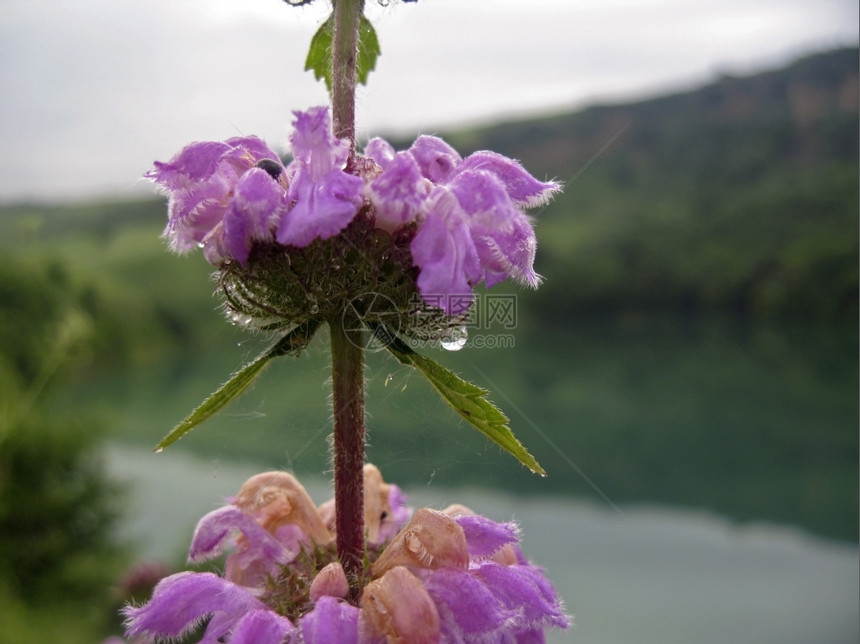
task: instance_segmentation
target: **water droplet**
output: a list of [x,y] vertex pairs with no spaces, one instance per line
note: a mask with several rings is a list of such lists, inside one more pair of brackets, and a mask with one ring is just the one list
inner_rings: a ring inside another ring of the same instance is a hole
[[387,387],[389,383],[393,380],[393,374],[391,374],[389,373],[386,377],[384,382],[384,386]]
[[451,328],[448,332],[440,341],[442,348],[451,351],[457,351],[461,349],[466,345],[468,338],[468,332],[465,326]]
[[204,248],[204,244],[203,242],[199,242],[198,241],[197,246],[199,249],[203,249]]
[[230,314],[230,319],[231,323],[237,326],[246,326],[250,324],[253,318],[249,315],[244,315],[235,311]]

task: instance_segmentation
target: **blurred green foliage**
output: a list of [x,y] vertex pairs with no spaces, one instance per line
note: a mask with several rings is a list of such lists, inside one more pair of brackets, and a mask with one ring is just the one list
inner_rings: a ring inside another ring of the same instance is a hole
[[60,263],[49,263],[40,269],[19,265],[7,258],[0,270],[0,428],[0,612],[5,616],[0,640],[8,643],[42,641],[91,642],[106,633],[112,604],[110,589],[126,557],[113,532],[119,512],[120,490],[108,480],[101,467],[97,449],[105,428],[78,414],[56,414],[47,412],[44,397],[76,368],[111,345],[109,315],[104,333],[95,333],[98,303],[90,291],[74,291]]
[[[595,495],[571,462],[617,502],[665,502],[710,508],[739,518],[790,521],[836,538],[857,539],[857,385],[858,185],[857,49],[808,58],[786,69],[747,78],[726,77],[702,90],[626,105],[600,106],[572,114],[445,135],[462,153],[485,147],[519,159],[534,174],[568,180],[564,194],[538,215],[538,270],[548,279],[538,293],[519,292],[515,350],[462,352],[441,357],[442,363],[494,392],[491,396],[512,419],[512,429],[551,474],[547,482],[530,475],[457,420],[414,375],[380,355],[369,355],[369,456],[397,483],[443,480],[448,484],[495,485],[508,491]],[[0,244],[10,269],[0,273],[2,361],[0,381],[23,392],[53,355],[43,338],[57,334],[31,321],[38,311],[60,327],[88,327],[88,340],[72,348],[75,384],[52,392],[51,409],[97,410],[113,419],[113,437],[153,445],[246,359],[258,354],[264,343],[224,323],[205,260],[170,255],[159,238],[166,217],[162,200],[132,203],[11,205],[0,208]],[[224,458],[254,458],[273,466],[320,472],[329,468],[326,349],[321,336],[298,361],[286,359],[270,367],[250,393],[182,442],[182,447]],[[18,312],[7,304],[13,287]]]

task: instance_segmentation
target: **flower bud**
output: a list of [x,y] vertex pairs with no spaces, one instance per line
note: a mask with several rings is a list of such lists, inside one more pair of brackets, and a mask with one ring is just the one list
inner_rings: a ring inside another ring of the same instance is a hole
[[348,581],[342,566],[339,562],[335,561],[325,566],[317,575],[311,583],[309,594],[311,600],[317,602],[320,597],[327,596],[339,598],[345,598],[349,591]]
[[367,541],[376,544],[379,540],[380,529],[383,522],[391,516],[392,512],[389,502],[391,486],[383,481],[382,476],[377,467],[368,463],[364,467],[364,522]]
[[384,550],[371,568],[373,576],[377,578],[396,566],[407,566],[419,568],[434,569],[445,567],[464,569],[468,567],[469,559],[467,543],[463,530],[454,519],[434,510],[423,508],[416,511],[412,519]]
[[329,543],[333,538],[317,513],[317,509],[303,486],[291,474],[281,471],[270,471],[253,476],[244,483],[237,495],[233,500],[233,504],[241,508],[246,512],[256,517],[258,521],[267,531],[274,534],[278,527],[288,524],[294,524],[301,528],[314,542],[321,545]]
[[385,638],[386,644],[433,644],[440,641],[440,623],[437,608],[420,580],[403,566],[396,566],[379,579],[372,582],[365,587],[361,600],[361,628],[371,636]]

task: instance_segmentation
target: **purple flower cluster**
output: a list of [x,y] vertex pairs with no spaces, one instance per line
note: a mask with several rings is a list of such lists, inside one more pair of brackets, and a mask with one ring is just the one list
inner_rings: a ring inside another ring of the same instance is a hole
[[[539,182],[517,162],[493,152],[477,152],[464,159],[441,138],[421,135],[407,151],[397,152],[384,140],[377,138],[367,143],[366,154],[382,167],[382,172],[368,183],[366,193],[375,210],[377,225],[390,230],[413,221],[417,222],[418,230],[410,246],[414,262],[420,269],[417,285],[425,300],[451,314],[463,313],[463,309],[451,310],[457,300],[449,296],[470,294],[472,286],[482,282],[489,288],[509,277],[525,285],[536,287],[540,280],[533,267],[536,248],[536,240],[531,220],[521,209],[546,203],[560,187],[556,182]],[[462,298],[461,306],[467,306],[470,298]]]
[[253,242],[270,242],[303,247],[316,238],[326,239],[344,230],[363,203],[361,179],[344,171],[349,146],[332,135],[328,108],[320,107],[296,114],[295,127],[291,142],[294,161],[285,168],[277,154],[256,137],[233,138],[223,142],[191,143],[168,163],[158,162],[145,176],[155,181],[170,197],[166,235],[175,251],[186,251],[200,244],[208,261],[217,266],[229,258],[245,265]]
[[328,108],[319,107],[295,113],[294,130],[290,140],[293,159],[287,166],[257,137],[232,138],[224,142],[191,143],[169,162],[158,162],[147,174],[169,197],[169,218],[165,233],[175,251],[184,251],[200,245],[208,261],[217,267],[230,260],[246,265],[254,243],[272,243],[302,248],[317,239],[326,240],[344,231],[360,212],[370,212],[376,227],[392,233],[406,225],[416,229],[409,245],[414,264],[419,269],[417,288],[429,305],[443,308],[447,314],[461,314],[470,299],[449,296],[471,294],[473,285],[483,282],[488,288],[508,277],[535,288],[540,280],[533,267],[536,243],[531,221],[523,209],[545,203],[559,188],[558,183],[538,181],[513,160],[491,152],[478,152],[464,159],[440,138],[421,135],[407,151],[396,152],[384,139],[372,139],[354,165],[355,173],[347,172],[348,144],[333,136]]
[[[543,642],[545,627],[568,627],[569,621],[556,594],[541,570],[526,560],[519,549],[517,529],[513,523],[495,523],[458,505],[439,512],[423,508],[412,514],[397,486],[384,483],[375,466],[365,467],[365,520],[368,545],[382,550],[368,571],[372,577],[357,599],[350,600],[347,579],[338,561],[331,561],[319,569],[302,567],[302,552],[325,552],[332,540],[333,503],[315,507],[302,486],[289,473],[269,472],[250,478],[231,503],[202,517],[193,536],[189,559],[202,562],[230,549],[223,576],[212,573],[182,572],[161,580],[147,605],[124,609],[129,638],[179,638],[205,624],[202,642],[273,644],[380,644],[384,642]],[[306,576],[298,586],[291,569]]]

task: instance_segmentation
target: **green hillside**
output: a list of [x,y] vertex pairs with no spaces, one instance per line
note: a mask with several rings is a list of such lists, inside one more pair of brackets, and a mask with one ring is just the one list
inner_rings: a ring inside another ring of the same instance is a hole
[[[485,147],[519,159],[538,176],[555,176],[567,183],[564,194],[538,215],[538,269],[547,279],[540,291],[519,293],[515,349],[442,355],[441,361],[495,392],[516,433],[548,470],[555,493],[595,495],[571,462],[617,502],[655,501],[714,509],[732,516],[795,522],[832,537],[857,538],[858,52],[853,48],[806,58],[785,69],[746,78],[726,77],[699,90],[625,105],[596,106],[579,112],[443,135],[463,153]],[[0,245],[6,265],[0,273],[0,399],[20,390],[18,382],[45,360],[53,332],[38,320],[62,292],[64,310],[87,327],[87,336],[59,375],[50,400],[65,412],[103,415],[116,438],[152,445],[235,368],[259,350],[264,338],[249,338],[223,322],[209,267],[201,256],[178,257],[167,252],[159,236],[166,217],[162,199],[139,202],[61,205],[20,204],[0,207]],[[495,485],[514,492],[548,492],[547,482],[529,475],[447,411],[417,378],[373,354],[369,373],[370,455],[395,481]],[[314,343],[301,363],[275,364],[246,397],[183,441],[180,448],[319,472],[329,467],[325,342]]]
[[[551,475],[545,479],[532,475],[459,419],[418,376],[381,354],[368,354],[368,458],[405,489],[426,485],[490,487],[510,495],[579,497],[610,504],[657,503],[716,512],[736,520],[790,523],[827,537],[856,542],[858,535],[858,49],[845,49],[805,58],[786,68],[745,78],[727,76],[696,91],[442,135],[463,153],[488,148],[518,159],[538,177],[555,177],[567,184],[563,195],[537,215],[538,270],[547,280],[537,292],[516,290],[518,320],[505,346],[433,356],[483,387],[510,417],[512,429]],[[151,447],[229,374],[268,343],[225,324],[205,259],[170,254],[161,238],[166,204],[153,200],[62,205],[12,204],[0,206],[0,612],[8,641],[95,641],[104,630],[117,631],[115,597],[108,594],[129,554],[112,537],[124,497],[99,465],[101,443],[109,440]],[[327,349],[323,332],[301,357],[277,360],[244,396],[175,447],[217,460],[250,459],[263,466],[318,473],[330,471]]]
[[548,282],[530,305],[549,315],[583,311],[639,309],[724,310],[766,315],[791,313],[828,317],[856,312],[858,281],[858,49],[846,49],[805,58],[787,68],[746,78],[727,76],[699,90],[625,105],[606,105],[538,120],[501,125],[447,137],[462,151],[490,148],[519,159],[538,176],[553,176],[566,182],[565,194],[538,216],[539,268]]
[[[528,305],[542,314],[640,309],[729,311],[756,314],[798,313],[825,318],[857,313],[858,277],[858,50],[844,49],[803,59],[787,68],[746,78],[728,77],[698,90],[631,104],[596,106],[579,112],[442,135],[464,154],[476,149],[492,149],[521,160],[533,174],[558,178],[567,185],[563,195],[538,215],[538,267],[547,283]],[[170,258],[156,237],[164,222],[163,202],[155,201],[66,206],[15,205],[0,207],[0,245],[8,257],[32,262],[54,257],[87,283],[108,282],[113,297],[123,297],[119,290],[146,289],[169,278],[172,292],[151,288],[143,315],[158,315],[178,337],[198,327],[200,311],[181,305],[195,288],[178,295],[188,280],[198,280],[208,270],[202,261]]]

